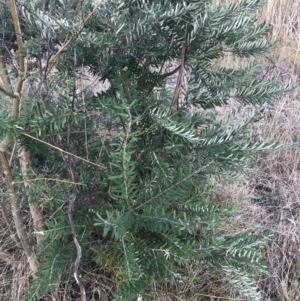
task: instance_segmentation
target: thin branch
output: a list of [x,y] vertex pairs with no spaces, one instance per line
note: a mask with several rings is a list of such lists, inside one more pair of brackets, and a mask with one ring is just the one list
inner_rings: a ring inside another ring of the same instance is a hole
[[18,99],[19,99],[19,95],[14,94],[10,92],[0,85],[0,91],[2,92],[7,96],[11,98]]
[[[0,49],[0,77],[4,86],[1,91],[7,95],[10,102],[12,102],[11,101],[10,97],[15,98],[13,97],[17,97],[13,94],[12,87],[6,64],[6,63],[3,52]],[[10,94],[9,96],[7,93],[8,91]]]
[[81,80],[80,84],[81,82],[82,98],[82,102],[84,114],[84,127],[85,141],[86,159],[89,160],[88,146],[87,131],[86,118],[87,120],[87,110],[85,104],[85,94],[83,80],[83,72],[84,74],[83,64],[82,66]]
[[[85,288],[78,271],[82,255],[82,250],[78,240],[74,223],[73,216],[74,207],[77,196],[77,189],[76,185],[74,184],[72,186],[72,194],[68,201],[69,202],[68,211],[68,217],[72,235],[75,246],[76,246],[77,254],[74,264],[74,277],[80,289],[81,295],[81,299],[82,301],[86,301],[86,293]],[[67,159],[64,158],[63,154],[61,154],[67,165],[67,167],[70,179],[72,182],[75,183],[75,173],[72,167],[71,158],[68,154]]]
[[94,14],[98,8],[102,3],[105,0],[101,0],[95,7],[92,11],[81,23],[76,33],[73,33],[73,34],[70,38],[65,41],[57,53],[51,58],[49,63],[55,63],[60,55],[64,52],[69,44],[73,41],[74,37],[78,35],[78,32],[80,32],[88,21]]
[[[22,134],[48,146],[61,152],[66,154],[83,161],[89,164],[100,167],[105,170],[107,168],[104,165],[95,163],[78,156],[62,149],[62,148],[57,147],[51,144],[39,139],[24,132],[22,132]],[[0,149],[1,151],[1,147]]]
[[[138,133],[137,134],[133,134],[130,136],[134,137],[138,137],[143,135],[147,133],[158,125],[165,120],[170,117],[170,114],[166,114],[150,126],[148,128],[144,129]],[[178,114],[184,107],[183,105],[178,111],[173,114]]]
[[174,184],[168,187],[168,188],[149,199],[143,203],[135,207],[134,210],[137,210],[152,202],[154,200],[158,198],[167,192],[171,190],[185,181],[191,177],[195,175],[209,166],[213,161],[212,161],[207,164],[194,172],[185,177]]
[[128,206],[130,206],[129,201],[129,193],[128,182],[129,182],[127,174],[126,159],[126,150],[130,133],[131,128],[132,124],[132,116],[130,111],[128,107],[126,105],[126,109],[128,114],[128,121],[126,129],[125,137],[123,142],[123,146],[122,148],[123,150],[122,159],[123,177],[125,189],[125,198]]
[[19,95],[18,99],[19,100],[14,102],[17,102],[17,106],[14,105],[13,112],[13,117],[15,114],[16,118],[17,118],[19,114],[19,103],[21,96],[24,81],[25,77],[25,61],[23,48],[22,35],[19,19],[17,10],[15,0],[9,0],[10,7],[14,25],[15,33],[17,41],[18,48],[19,68],[18,73],[18,78],[15,89],[15,94]]
[[[25,67],[23,50],[22,45],[21,30],[16,7],[15,2],[14,0],[9,0],[13,20],[14,24],[16,37],[17,39],[19,55],[20,70],[24,73]],[[0,85],[0,91],[1,91],[13,99],[12,104],[11,116],[14,118],[19,118],[20,102],[23,79],[23,75],[25,75],[19,73],[17,85],[14,94],[10,93],[8,89],[3,89]],[[0,144],[0,152],[5,152],[10,142],[11,138],[10,136],[6,136],[2,142]]]
[[10,79],[7,68],[6,63],[3,52],[0,49],[0,76],[4,86],[6,90],[7,90],[12,93],[12,87]]
[[179,67],[180,67],[179,76],[178,74],[177,81],[174,96],[172,103],[169,110],[168,114],[172,114],[177,108],[178,111],[179,107],[179,98],[181,89],[182,81],[184,73],[184,68],[185,58],[187,47],[186,45],[183,45],[182,48],[181,63]]
[[[84,285],[79,274],[79,268],[82,255],[82,249],[77,238],[77,235],[74,223],[73,214],[74,210],[75,202],[77,198],[77,189],[76,184],[72,184],[72,194],[68,200],[69,204],[68,209],[68,217],[72,235],[75,246],[77,251],[77,255],[74,264],[74,277],[80,289],[81,295],[81,300],[86,301],[86,293]],[[67,143],[66,147],[69,151],[70,147],[70,142],[71,120],[72,116],[75,102],[76,98],[76,73],[75,75],[76,69],[76,46],[74,47],[73,68],[73,95],[71,104],[71,108],[68,120],[67,133]],[[62,152],[61,155],[66,164],[70,180],[74,183],[76,182],[75,179],[76,175],[73,169],[73,165],[72,158],[69,154],[66,159]]]
[[211,299],[223,299],[227,301],[241,301],[245,299],[238,298],[226,297],[222,297],[213,295],[209,295],[200,293],[196,293],[193,295],[208,297]]
[[176,73],[181,67],[181,64],[173,70],[169,72],[162,74],[163,77],[167,77],[172,75]]
[[10,7],[13,20],[16,37],[17,41],[19,58],[19,66],[20,70],[23,74],[21,75],[24,75],[25,68],[24,53],[23,51],[22,34],[19,19],[17,10],[15,0],[9,0]]
[[[33,182],[42,180],[49,181],[53,181],[63,183],[71,184],[74,185],[72,184],[78,185],[87,186],[86,184],[82,183],[73,182],[66,180],[57,179],[53,178],[35,178],[33,179],[27,179],[26,182]],[[23,181],[18,181],[14,182],[16,184],[20,184],[25,182]]]

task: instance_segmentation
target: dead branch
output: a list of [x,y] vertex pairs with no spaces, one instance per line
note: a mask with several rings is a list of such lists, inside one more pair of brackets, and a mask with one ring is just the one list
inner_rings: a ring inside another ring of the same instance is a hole
[[178,74],[176,86],[173,100],[168,113],[170,116],[174,111],[179,109],[179,98],[181,89],[182,81],[184,73],[184,68],[185,58],[187,47],[186,45],[183,45],[182,48],[181,62],[180,67],[179,74]]

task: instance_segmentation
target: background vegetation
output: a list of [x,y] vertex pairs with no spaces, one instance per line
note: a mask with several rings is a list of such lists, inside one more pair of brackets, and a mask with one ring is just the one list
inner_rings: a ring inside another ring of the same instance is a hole
[[[249,196],[244,199],[242,213],[229,228],[238,230],[246,226],[259,229],[272,229],[276,234],[276,240],[266,248],[266,252],[271,268],[271,276],[262,279],[260,284],[266,293],[265,300],[296,300],[300,297],[299,278],[299,239],[300,235],[299,228],[299,175],[299,148],[295,146],[267,154],[256,161],[261,172],[249,175],[248,181],[241,184],[233,183],[229,185],[219,181],[218,185],[227,194],[229,199],[233,199],[240,204],[241,196]],[[299,65],[300,61],[299,8],[297,1],[280,1],[266,1],[265,5],[258,13],[261,19],[267,20],[272,26],[272,36],[277,40],[276,47],[272,53],[262,59],[264,69],[283,81],[289,81],[295,83],[295,91],[291,94],[283,95],[270,110],[268,118],[262,120],[259,126],[253,130],[253,133],[263,139],[291,144],[299,140]],[[231,64],[230,60],[225,63]]]

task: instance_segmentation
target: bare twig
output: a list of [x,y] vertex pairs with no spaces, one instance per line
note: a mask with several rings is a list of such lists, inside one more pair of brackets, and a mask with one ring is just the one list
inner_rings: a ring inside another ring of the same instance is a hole
[[[70,182],[72,181],[58,179],[52,178],[35,178],[33,179],[27,179],[26,182],[32,182],[45,180],[46,181],[53,181],[62,183],[73,184],[78,185],[87,186],[86,184],[82,183]],[[16,181],[15,184],[25,183],[24,182],[24,181]]]
[[167,77],[172,75],[176,73],[181,67],[181,64],[178,66],[173,70],[169,72],[162,74],[163,77]]
[[182,48],[181,63],[179,67],[180,67],[179,74],[178,74],[176,86],[173,100],[168,113],[169,115],[173,113],[177,108],[178,111],[179,107],[179,98],[181,89],[182,81],[184,73],[184,68],[185,58],[187,47],[186,45],[183,45]]
[[134,210],[137,210],[145,206],[161,196],[167,192],[171,190],[182,183],[188,179],[192,177],[201,171],[202,171],[208,167],[212,162],[212,161],[210,162],[204,166],[192,173],[182,179],[170,186],[166,189],[162,191],[155,195],[154,196],[143,203],[135,207]]
[[[19,95],[16,95],[10,92],[0,85],[0,91],[2,92],[7,96],[11,98],[18,99],[19,99]],[[10,101],[11,103],[11,100]]]
[[[4,55],[2,51],[0,49],[0,77],[1,79],[5,90],[12,94],[14,96],[13,94],[12,87],[10,79],[8,72]],[[9,97],[13,97],[11,96],[9,95]]]
[[89,160],[88,146],[87,131],[86,120],[87,116],[87,112],[85,104],[85,94],[83,80],[83,65],[82,65],[81,82],[82,98],[82,102],[84,114],[84,127],[85,141],[86,159]]
[[[98,164],[85,159],[62,149],[52,144],[46,142],[42,140],[28,134],[24,132],[22,132],[22,134],[33,139],[34,140],[39,141],[39,142],[49,146],[50,147],[59,151],[66,154],[83,161],[89,164],[94,165],[100,167],[104,170],[107,168],[102,164]],[[1,147],[0,149],[1,151]]]
[[[17,41],[18,48],[19,68],[18,80],[15,89],[15,93],[20,95],[19,96],[19,100],[21,98],[21,94],[25,77],[25,61],[23,49],[22,34],[19,19],[17,10],[15,0],[9,0],[10,7],[14,25],[15,33]],[[18,110],[19,112],[19,107]]]
[[[78,240],[74,223],[73,216],[74,207],[77,196],[77,189],[76,184],[72,184],[72,194],[70,198],[69,197],[68,216],[69,222],[73,239],[77,251],[77,255],[74,264],[74,277],[80,289],[81,295],[81,301],[86,301],[86,293],[84,285],[79,274],[79,267],[82,255],[82,250]],[[67,149],[70,149],[70,142],[71,120],[76,97],[76,46],[74,47],[73,68],[73,95],[71,108],[68,121],[67,140]],[[65,160],[63,153],[61,154],[66,163],[70,179],[72,183],[75,183],[75,173],[72,166],[72,158],[69,154]]]
[[24,73],[25,69],[25,65],[23,49],[22,36],[22,34],[16,6],[15,0],[9,0],[10,7],[14,25],[15,33],[17,41],[19,57],[19,65],[20,71]]
[[[72,194],[68,201],[69,202],[68,211],[68,216],[72,235],[75,246],[76,246],[77,254],[74,264],[74,277],[76,281],[79,286],[81,294],[81,299],[82,301],[86,301],[86,294],[84,285],[79,274],[79,267],[82,255],[82,250],[77,238],[74,222],[73,217],[73,213],[74,209],[75,201],[77,197],[77,188],[75,184],[73,184],[72,187]],[[71,165],[71,161],[69,155],[68,158],[68,171],[70,178],[72,182],[75,182],[75,175]]]
[[3,72],[3,70],[7,70],[3,68],[3,66],[1,58],[0,59],[0,76],[4,86],[1,86],[0,84],[0,91],[4,93],[7,97],[10,103],[12,103],[11,97],[13,99],[18,99],[19,97],[19,95],[13,94],[10,88],[8,87],[10,87],[5,79],[6,77],[5,72]]

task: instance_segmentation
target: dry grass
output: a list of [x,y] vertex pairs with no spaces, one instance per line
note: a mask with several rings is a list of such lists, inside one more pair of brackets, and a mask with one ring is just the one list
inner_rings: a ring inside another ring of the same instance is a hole
[[[247,181],[237,182],[228,182],[220,181],[215,184],[222,189],[222,196],[226,201],[231,200],[240,206],[242,212],[230,222],[224,230],[231,233],[237,233],[244,229],[251,229],[255,231],[270,230],[275,234],[275,240],[267,246],[266,252],[271,268],[270,276],[261,280],[259,284],[261,289],[264,293],[266,301],[292,301],[300,299],[300,187],[300,156],[298,144],[285,147],[278,151],[272,151],[257,159],[257,166],[260,172],[249,176]],[[292,97],[287,97],[277,100],[272,116],[263,121],[259,126],[259,130],[265,140],[290,144],[294,141],[300,139],[300,102]]]
[[[260,280],[259,285],[261,290],[264,294],[264,301],[291,301],[300,300],[300,173],[300,153],[299,146],[295,142],[293,146],[285,147],[278,151],[273,151],[257,159],[257,164],[260,172],[249,176],[247,181],[233,183],[220,181],[215,184],[222,189],[222,195],[225,200],[231,200],[240,205],[242,211],[227,227],[226,232],[239,232],[243,229],[250,228],[257,231],[268,229],[275,233],[275,239],[266,249],[266,254],[271,267],[271,275]],[[264,68],[269,71],[268,75],[274,76],[283,81],[299,82],[300,64],[300,4],[298,0],[268,0],[259,13],[261,19],[265,19],[273,26],[272,37],[277,40],[277,46],[264,62]],[[259,134],[261,139],[280,143],[291,144],[300,139],[300,112],[299,91],[295,90],[294,92],[279,99],[266,118],[258,126],[255,130]],[[223,63],[231,65],[237,63],[229,58]],[[235,0],[225,0],[226,4]]]
[[[267,248],[267,255],[272,269],[270,277],[262,280],[261,285],[266,294],[266,300],[291,301],[300,299],[300,191],[300,159],[299,144],[292,147],[286,148],[279,152],[270,153],[261,162],[262,174],[258,177],[253,179],[253,182],[258,182],[270,187],[260,206],[267,210],[268,222],[266,226],[273,230],[276,234],[276,240]],[[299,1],[293,0],[280,0],[274,1],[268,0],[264,15],[273,26],[273,36],[278,39],[278,44],[273,54],[273,58],[277,68],[273,72],[278,75],[288,74],[293,81],[299,83],[300,61],[300,8]],[[284,97],[278,101],[274,109],[274,113],[265,126],[264,134],[274,141],[289,142],[300,140],[300,113],[299,90],[292,95]]]
[[[288,147],[278,152],[271,153],[261,160],[260,165],[262,171],[261,175],[253,179],[255,192],[259,196],[260,194],[259,206],[263,207],[266,211],[268,219],[267,227],[273,230],[276,234],[276,240],[267,248],[267,254],[272,270],[272,274],[270,278],[263,281],[264,288],[270,300],[284,300],[286,301],[299,300],[300,296],[300,214],[300,188],[299,184],[300,176],[300,160],[299,145],[292,147]],[[275,141],[289,141],[300,140],[300,104],[298,99],[289,98],[285,98],[278,101],[274,114],[269,125],[265,127],[265,134]]]
[[[272,151],[257,158],[257,165],[259,172],[248,176],[247,180],[237,182],[215,179],[215,183],[220,189],[222,197],[225,202],[232,201],[240,206],[241,210],[240,214],[231,221],[224,230],[229,233],[237,233],[244,229],[251,229],[255,231],[270,230],[275,233],[275,240],[268,245],[265,252],[271,267],[271,272],[269,276],[260,280],[259,285],[266,301],[291,301],[300,300],[300,171],[300,154],[299,145],[294,142],[300,140],[300,89],[288,95],[283,95],[276,103],[264,120],[253,130],[254,136],[258,134],[260,139],[271,142],[285,143],[287,146],[278,151]],[[269,76],[274,76],[285,82],[299,83],[300,65],[300,0],[268,0],[258,13],[260,20],[265,20],[273,27],[272,38],[277,40],[276,48],[272,52],[262,59],[264,71]],[[223,65],[233,67],[243,63],[229,56],[222,61]],[[215,0],[216,3],[229,3],[236,2],[236,0]],[[229,113],[232,108],[222,109],[222,114]],[[230,296],[229,290],[225,295]],[[243,115],[247,115],[246,110]]]
[[[0,260],[0,300],[6,301],[13,300],[21,300],[21,299],[29,284],[29,275],[30,275],[26,257],[23,255],[21,250],[16,247],[12,238],[12,233],[14,233],[14,228],[12,221],[8,225],[2,220],[0,223],[0,233],[1,249],[9,252],[14,255],[14,262],[11,264]],[[13,231],[7,231],[11,228]]]

